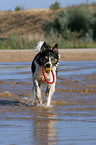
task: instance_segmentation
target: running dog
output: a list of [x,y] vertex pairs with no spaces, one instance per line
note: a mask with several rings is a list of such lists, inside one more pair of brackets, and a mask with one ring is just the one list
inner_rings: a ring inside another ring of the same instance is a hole
[[45,104],[46,106],[50,106],[51,98],[55,90],[56,77],[57,67],[59,65],[60,57],[58,50],[58,44],[54,44],[56,45],[52,48],[45,42],[43,41],[41,41],[37,44],[36,49],[38,52],[38,53],[33,60],[31,67],[32,73],[33,85],[33,89],[35,93],[36,104],[38,104],[42,105],[43,103],[41,93],[41,84],[47,85],[47,89],[45,93],[46,98],[45,100]]

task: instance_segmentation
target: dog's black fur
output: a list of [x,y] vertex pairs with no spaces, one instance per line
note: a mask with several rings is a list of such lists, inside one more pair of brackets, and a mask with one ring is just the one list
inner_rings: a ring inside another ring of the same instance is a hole
[[[58,49],[58,44],[54,44],[56,45],[52,48],[45,42],[44,41],[41,47],[40,51],[35,57],[33,61],[31,66],[33,78],[33,83],[36,96],[36,99],[40,102],[38,103],[42,104],[41,89],[40,87],[41,83],[41,82],[46,83],[43,76],[43,68],[44,66],[47,70],[47,68],[51,68],[53,71],[55,76],[55,80],[54,84],[51,85],[51,87],[48,83],[47,85],[47,89],[46,104],[47,106],[50,105],[51,96],[53,95],[55,89],[56,75],[57,66],[58,66],[60,58],[59,56]],[[52,75],[50,71],[47,72],[46,70],[46,75],[50,81],[51,79],[52,81]]]

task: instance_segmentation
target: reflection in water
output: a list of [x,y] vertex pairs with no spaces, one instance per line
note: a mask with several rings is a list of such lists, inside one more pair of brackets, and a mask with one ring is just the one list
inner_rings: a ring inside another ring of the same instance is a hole
[[39,108],[39,106],[37,110],[35,110],[34,117],[34,122],[33,126],[34,130],[34,135],[33,133],[34,141],[35,143],[41,145],[46,144],[48,145],[53,144],[51,145],[56,144],[56,132],[55,128],[56,122],[56,118],[55,120],[56,115],[54,115],[53,111],[52,113],[52,108],[46,109],[48,108]]
[[55,144],[60,145],[79,145],[83,144],[90,145],[96,145],[96,61],[87,61],[85,62],[60,62],[57,77],[56,91],[52,99],[52,104],[53,106],[49,108],[43,107],[28,106],[28,104],[32,103],[30,97],[32,94],[32,77],[30,67],[30,63],[6,63],[0,64],[0,145],[11,145],[15,144],[17,145],[21,144],[26,145],[51,145]]

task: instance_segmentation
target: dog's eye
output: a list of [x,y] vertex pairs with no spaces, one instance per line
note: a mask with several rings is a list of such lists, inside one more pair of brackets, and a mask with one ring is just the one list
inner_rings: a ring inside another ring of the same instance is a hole
[[45,61],[49,58],[47,56],[43,56],[45,57],[41,58],[41,61]]
[[47,56],[43,56],[45,57],[43,58],[47,60],[49,58]]
[[53,61],[57,61],[57,59],[53,57],[51,57],[52,62]]
[[57,61],[57,59],[53,57],[51,57],[51,60],[54,65]]
[[51,57],[52,62],[54,59],[54,57]]

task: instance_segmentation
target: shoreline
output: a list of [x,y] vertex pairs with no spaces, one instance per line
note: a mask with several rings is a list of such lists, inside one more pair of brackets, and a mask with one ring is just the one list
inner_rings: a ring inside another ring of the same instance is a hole
[[[96,61],[96,49],[94,48],[95,49],[91,48],[93,49],[59,49],[60,57],[60,61]],[[13,62],[31,62],[34,58],[37,53],[32,49],[33,50],[28,49],[24,50],[26,49],[21,50],[21,49],[19,50],[0,50],[0,63]]]

